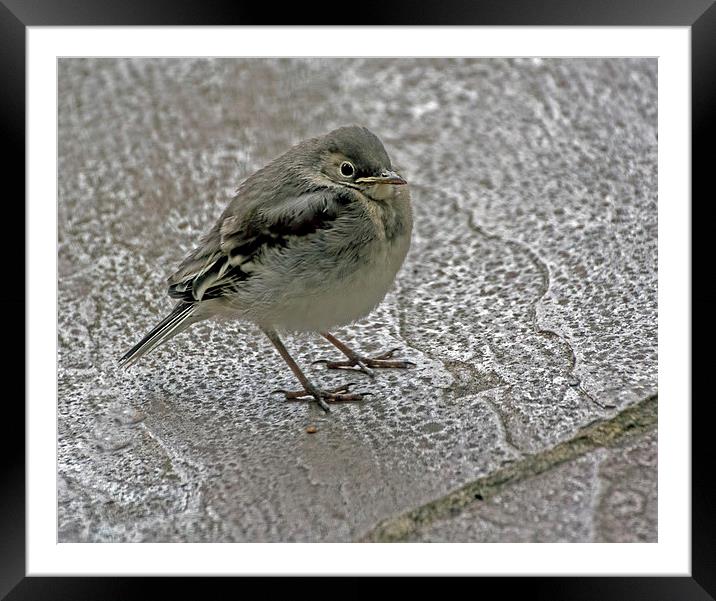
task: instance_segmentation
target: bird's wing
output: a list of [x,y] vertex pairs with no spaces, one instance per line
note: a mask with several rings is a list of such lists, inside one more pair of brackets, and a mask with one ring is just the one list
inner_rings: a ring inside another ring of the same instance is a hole
[[169,278],[169,293],[172,297],[195,302],[228,295],[255,272],[255,268],[265,250],[277,246],[285,246],[294,238],[313,235],[319,230],[329,228],[338,217],[342,208],[353,199],[347,194],[338,194],[326,188],[286,198],[279,202],[248,208],[242,207],[230,208],[203,240],[201,245],[185,259],[176,273]]

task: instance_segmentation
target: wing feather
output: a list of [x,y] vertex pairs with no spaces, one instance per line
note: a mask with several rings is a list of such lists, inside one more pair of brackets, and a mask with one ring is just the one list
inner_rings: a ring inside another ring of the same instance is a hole
[[205,238],[200,246],[187,257],[176,273],[169,278],[169,293],[171,297],[194,302],[215,298],[229,294],[243,281],[252,276],[266,249],[278,246],[284,247],[297,238],[314,235],[321,230],[329,229],[340,215],[342,208],[354,200],[349,191],[337,194],[333,189],[320,188],[279,202],[257,206],[250,210],[235,212],[240,207],[233,203],[224,215]]

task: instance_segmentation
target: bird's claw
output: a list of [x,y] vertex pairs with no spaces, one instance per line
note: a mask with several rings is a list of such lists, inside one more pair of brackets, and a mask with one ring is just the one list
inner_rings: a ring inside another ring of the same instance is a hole
[[327,413],[331,410],[327,403],[332,403],[358,401],[371,394],[370,392],[356,393],[350,393],[350,387],[355,385],[355,382],[350,382],[333,389],[325,390],[319,389],[291,391],[283,390],[282,389],[273,391],[273,393],[280,393],[284,394],[286,400],[291,401],[315,400]]
[[372,368],[398,368],[405,369],[416,366],[414,362],[403,360],[392,360],[394,353],[400,349],[395,348],[374,357],[355,357],[340,361],[330,361],[322,359],[313,362],[314,364],[321,363],[325,363],[327,369],[339,369],[360,372],[364,373],[370,377],[375,379],[375,373]]
[[344,361],[325,361],[327,369],[338,369],[348,371],[362,372],[367,375],[372,379],[375,379],[375,373],[363,360],[346,360]]

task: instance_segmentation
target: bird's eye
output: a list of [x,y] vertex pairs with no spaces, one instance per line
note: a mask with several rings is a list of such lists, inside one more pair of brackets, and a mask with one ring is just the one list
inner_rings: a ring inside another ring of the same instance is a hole
[[355,167],[349,162],[345,161],[340,164],[340,170],[341,174],[345,177],[349,177],[353,176],[355,172]]

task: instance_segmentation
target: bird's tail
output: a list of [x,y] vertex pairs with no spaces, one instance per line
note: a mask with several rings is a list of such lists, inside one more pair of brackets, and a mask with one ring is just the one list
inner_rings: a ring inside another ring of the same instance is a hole
[[174,336],[184,330],[198,319],[193,315],[197,307],[197,303],[179,302],[168,316],[164,319],[146,335],[120,359],[120,366],[124,367],[128,367],[134,364],[138,359],[154,350],[154,349]]

